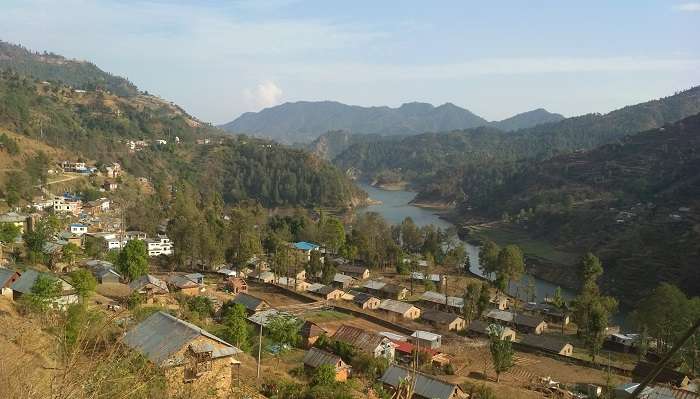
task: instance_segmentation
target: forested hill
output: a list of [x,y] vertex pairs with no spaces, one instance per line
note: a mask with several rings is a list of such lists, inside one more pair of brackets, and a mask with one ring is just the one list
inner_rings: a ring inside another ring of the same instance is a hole
[[246,133],[274,139],[283,142],[310,142],[326,132],[341,130],[357,134],[398,135],[412,135],[427,132],[440,132],[491,125],[507,130],[513,130],[562,119],[561,115],[553,114],[541,109],[517,115],[500,122],[489,122],[467,110],[450,103],[444,104],[436,107],[430,104],[414,102],[404,104],[397,108],[352,106],[330,101],[302,102],[288,103],[265,109],[256,113],[245,113],[235,120],[222,126],[226,130],[237,133]]
[[518,167],[514,162],[526,159],[543,159],[562,153],[591,148],[614,141],[628,134],[662,126],[700,112],[700,88],[697,87],[668,97],[616,110],[604,115],[592,114],[567,119],[509,133],[504,133],[494,129],[481,128],[452,132],[446,135],[426,134],[352,145],[336,157],[334,162],[343,169],[352,168],[368,178],[391,171],[399,174],[423,192],[418,199],[455,201],[462,195],[460,181],[461,177],[472,178],[473,169],[496,171],[488,180],[498,181],[503,168],[509,169]]
[[93,90],[99,88],[121,96],[133,96],[139,93],[137,87],[126,79],[113,75],[102,70],[95,65],[87,61],[73,60],[52,53],[42,52],[44,53],[33,52],[23,47],[5,42],[0,40],[0,70],[9,69],[25,76],[30,76],[43,81],[63,82],[77,89]]
[[[64,150],[76,159],[83,158],[99,163],[118,161],[133,175],[148,177],[155,183],[165,186],[183,181],[189,182],[202,192],[218,191],[226,201],[233,202],[252,198],[265,206],[349,206],[364,196],[348,178],[327,162],[300,150],[296,150],[262,140],[231,136],[220,130],[198,121],[175,105],[146,94],[124,97],[99,90],[82,92],[56,82],[47,84],[9,71],[0,72],[0,127]],[[146,141],[146,145],[138,151],[128,150],[127,141]],[[198,140],[209,139],[207,144],[196,144]],[[165,140],[167,144],[157,144],[155,140]],[[180,144],[175,144],[175,137],[180,138]]]
[[[603,258],[610,283],[608,289],[628,302],[647,294],[662,281],[672,282],[691,295],[700,295],[700,278],[697,272],[697,260],[700,253],[700,133],[700,114],[660,128],[632,135],[588,152],[578,152],[530,164],[520,171],[502,179],[497,186],[485,190],[482,184],[466,185],[462,189],[474,195],[468,201],[470,211],[465,215],[499,217],[540,240],[545,240],[562,249],[586,249],[594,251]],[[479,182],[485,178],[474,177]]]

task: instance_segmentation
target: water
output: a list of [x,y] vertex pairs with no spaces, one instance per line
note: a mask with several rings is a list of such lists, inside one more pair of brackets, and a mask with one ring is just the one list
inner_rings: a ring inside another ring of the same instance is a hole
[[[366,184],[358,184],[362,189],[368,193],[370,198],[383,203],[359,209],[357,213],[374,212],[381,214],[389,223],[396,224],[400,223],[407,217],[411,217],[416,224],[420,226],[432,224],[442,229],[446,229],[454,225],[440,218],[433,210],[418,207],[408,204],[414,197],[416,193],[408,191],[394,191],[382,190]],[[556,285],[533,276],[525,275],[519,283],[512,283],[509,292],[512,296],[516,296],[524,300],[526,299],[526,288],[529,277],[533,278],[536,291],[536,300],[541,301],[546,297],[551,297],[556,289]],[[479,247],[466,242],[462,242],[469,256],[470,264],[470,271],[483,277],[478,264]],[[569,300],[575,297],[575,292],[562,288],[562,295],[565,299]]]

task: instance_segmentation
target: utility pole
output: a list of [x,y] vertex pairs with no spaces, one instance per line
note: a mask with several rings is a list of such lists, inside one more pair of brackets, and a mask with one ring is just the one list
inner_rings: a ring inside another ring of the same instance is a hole
[[258,381],[260,377],[261,363],[261,358],[262,338],[262,331],[263,327],[261,322],[260,326],[259,337],[259,344],[257,362],[257,374],[256,378]]

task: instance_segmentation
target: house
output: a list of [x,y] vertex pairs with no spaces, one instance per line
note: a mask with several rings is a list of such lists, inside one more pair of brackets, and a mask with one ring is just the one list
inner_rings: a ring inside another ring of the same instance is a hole
[[402,286],[395,284],[390,283],[384,285],[380,290],[382,297],[384,298],[396,300],[404,300],[408,293],[408,289]]
[[224,275],[226,279],[226,277],[235,277],[237,276],[237,272],[235,270],[231,270],[226,268],[222,268],[217,271],[217,273]]
[[200,291],[200,285],[183,275],[174,275],[176,276],[171,276],[168,280],[170,286],[176,291],[178,291],[186,295],[195,296],[199,295]]
[[118,163],[112,163],[110,164],[105,166],[105,176],[110,179],[115,179],[121,175],[121,165]]
[[[653,382],[661,384],[668,384],[677,387],[683,388],[688,386],[690,382],[688,375],[666,367],[663,367],[660,371],[653,381]],[[643,381],[652,371],[655,365],[655,364],[643,361],[639,361],[636,365],[632,372],[633,381]]]
[[279,277],[277,283],[279,285],[288,288],[294,289],[295,291],[299,291],[303,292],[308,290],[308,289],[311,284],[303,280],[285,277]]
[[350,367],[337,355],[315,348],[310,348],[305,355],[303,361],[305,368],[313,370],[324,365],[329,365],[334,367],[335,373],[335,381],[344,382],[348,379]]
[[26,231],[27,224],[27,220],[28,216],[24,215],[14,212],[11,212],[0,215],[0,224],[10,224],[15,226],[19,228],[20,235]]
[[531,334],[521,337],[521,344],[547,352],[554,353],[566,356],[572,356],[573,352],[573,346],[569,343],[560,339],[553,337]]
[[75,216],[79,216],[81,212],[82,208],[82,204],[80,200],[72,197],[69,198],[57,196],[52,200],[52,207],[55,213],[69,213]]
[[274,283],[275,281],[275,274],[271,272],[267,271],[262,271],[260,272],[254,272],[249,275],[249,277],[256,281],[263,283]]
[[461,331],[465,329],[466,323],[464,319],[457,314],[435,310],[423,310],[421,313],[421,318],[442,331]]
[[391,319],[395,319],[400,318],[414,320],[420,318],[420,309],[414,306],[409,303],[399,301],[391,299],[385,299],[379,304],[378,310],[383,312]]
[[246,293],[240,293],[232,299],[232,303],[243,305],[250,314],[269,309],[270,308],[269,304],[265,301],[259,298],[250,295]]
[[261,326],[266,328],[271,321],[279,317],[288,318],[298,320],[298,318],[292,314],[287,312],[278,310],[278,309],[272,308],[260,311],[248,317],[247,320],[256,325]]
[[[398,390],[402,386],[405,381],[409,381],[413,387],[413,399],[462,399],[468,397],[458,385],[450,383],[440,380],[433,376],[417,372],[414,373],[411,369],[397,365],[390,365],[383,374],[380,380],[384,385],[394,390]],[[411,381],[411,377],[415,377],[415,381]]]
[[418,346],[406,341],[393,341],[396,346],[395,350],[397,358],[403,363],[410,364],[414,361],[414,357],[417,351],[427,354],[432,364],[437,367],[441,367],[451,362],[450,358],[447,355],[430,348],[422,346]]
[[105,180],[102,186],[102,188],[106,191],[113,191],[117,190],[118,186],[118,183],[114,180],[110,179],[106,179],[108,180]]
[[184,277],[192,281],[201,286],[205,285],[204,280],[204,275],[200,273],[189,273],[191,274],[186,274]]
[[340,300],[344,294],[343,291],[331,285],[326,285],[313,292],[323,297],[327,300]]
[[80,223],[73,223],[69,225],[70,229],[70,233],[71,233],[78,236],[82,236],[83,234],[87,233],[88,229],[89,228],[85,225]]
[[179,319],[163,311],[159,311],[153,314],[127,332],[122,341],[128,347],[144,355],[150,362],[164,370],[169,388],[176,392],[184,390],[184,383],[193,384],[219,397],[226,395],[231,389],[234,377],[233,367],[240,367],[240,362],[234,357],[242,351],[218,337],[188,322]]
[[423,308],[439,310],[447,310],[459,313],[461,313],[464,305],[464,301],[463,298],[449,296],[433,291],[426,291],[421,295],[420,302],[421,307]]
[[367,280],[362,286],[363,289],[370,294],[377,297],[382,297],[382,289],[386,284],[387,283],[381,281],[375,280]]
[[19,279],[20,275],[17,271],[12,270],[0,267],[0,296],[7,296],[12,298],[12,290],[11,286]]
[[412,272],[410,276],[411,280],[426,281],[431,281],[434,283],[441,283],[442,280],[440,275],[438,274],[425,274],[421,272]]
[[32,269],[28,269],[18,274],[20,274],[18,279],[17,277],[10,287],[12,290],[12,296],[15,301],[19,299],[24,295],[31,293],[32,288],[39,276],[43,276],[60,283],[61,287],[61,291],[60,296],[53,301],[52,306],[59,309],[63,309],[68,305],[78,303],[79,299],[72,285],[56,276],[51,274],[38,272]]
[[125,239],[126,241],[135,240],[146,240],[147,238],[147,233],[140,231],[126,231],[124,235],[125,235]]
[[543,316],[546,321],[555,323],[560,324],[568,325],[570,321],[569,315],[563,312],[552,304],[545,304],[547,303],[540,304],[531,302],[523,305],[522,310],[529,313]]
[[379,299],[366,293],[357,293],[352,300],[354,304],[358,306],[363,309],[377,309],[381,302]]
[[350,276],[343,274],[339,273],[335,273],[332,284],[336,287],[344,290],[350,288],[348,287],[352,286],[356,284],[357,280]]
[[310,258],[311,251],[320,250],[320,246],[316,244],[308,242],[302,241],[301,242],[297,242],[292,245],[295,249],[301,252],[305,255],[305,261],[309,262]]
[[538,335],[546,331],[547,325],[543,318],[529,315],[517,314],[507,311],[493,309],[486,313],[485,317],[498,322],[509,323],[515,326],[516,330],[520,332],[529,334],[533,333]]
[[101,198],[96,200],[87,202],[83,206],[83,212],[88,215],[94,217],[99,216],[110,209],[110,201],[106,198]]
[[441,347],[441,335],[425,331],[418,330],[413,333],[409,339],[416,345],[432,349],[437,349]]
[[109,269],[104,269],[94,272],[95,276],[99,284],[112,283],[120,283],[122,279],[122,276],[112,268],[107,268]]
[[158,256],[163,255],[170,255],[173,253],[172,248],[173,245],[169,238],[166,235],[158,234],[156,238],[151,240],[146,239],[148,253],[150,257]]
[[363,329],[346,325],[341,325],[331,338],[336,341],[343,342],[353,347],[359,351],[370,355],[375,358],[382,357],[386,358],[390,361],[394,360],[395,350],[395,344],[391,342],[388,338],[382,336],[375,333],[369,332]]
[[[471,336],[489,336],[488,326],[492,324],[481,320],[473,320],[467,328],[467,334]],[[515,341],[516,337],[515,331],[508,327],[504,327],[501,334],[500,339],[503,340],[507,339],[511,341]]]
[[79,247],[82,246],[82,236],[80,235],[75,234],[69,231],[64,231],[59,234],[59,239],[66,242],[65,243],[64,245],[69,243],[75,245]]
[[65,160],[60,163],[60,167],[62,168],[64,172],[80,173],[84,173],[88,168],[85,162],[79,162],[81,161],[74,162]]
[[158,295],[164,295],[169,293],[168,287],[166,282],[153,276],[151,274],[142,276],[137,279],[132,281],[129,285],[130,291],[146,295],[146,297],[150,299]]
[[225,282],[225,286],[228,291],[234,294],[247,293],[248,289],[247,284],[243,278],[237,277],[229,277]]
[[321,335],[324,335],[328,332],[326,331],[315,323],[307,320],[301,327],[299,332],[302,338],[303,346],[309,349],[316,342]]
[[499,292],[496,293],[490,296],[490,298],[489,302],[491,306],[497,309],[502,310],[506,310],[508,307],[508,297],[505,295]]
[[337,266],[337,270],[342,273],[346,275],[350,276],[356,279],[363,280],[367,279],[370,275],[370,271],[366,267],[347,265],[343,264]]

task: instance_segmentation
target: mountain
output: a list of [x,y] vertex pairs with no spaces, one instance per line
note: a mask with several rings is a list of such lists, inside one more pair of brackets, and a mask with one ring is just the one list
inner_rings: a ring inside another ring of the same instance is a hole
[[566,119],[563,115],[556,113],[551,113],[542,108],[539,108],[534,110],[518,114],[509,118],[503,120],[489,123],[491,126],[503,131],[513,131],[528,128],[547,123],[556,122]]
[[503,174],[512,169],[517,169],[522,161],[530,159],[545,159],[559,154],[588,149],[614,141],[626,135],[662,126],[700,112],[700,86],[667,97],[627,107],[604,114],[589,114],[506,133],[490,127],[477,128],[443,134],[429,133],[399,138],[388,138],[371,143],[358,143],[350,146],[334,158],[334,163],[345,170],[352,168],[365,178],[371,180],[378,174],[390,171],[398,172],[419,191],[418,200],[429,202],[443,200],[450,202],[458,200],[465,195],[472,196],[488,192],[489,187],[499,182]]
[[301,146],[320,157],[328,160],[332,160],[350,146],[361,143],[371,143],[382,139],[385,137],[375,134],[354,134],[347,131],[339,130],[324,133],[307,145]]
[[[663,127],[623,137],[613,143],[588,151],[580,151],[529,164],[521,170],[502,179],[496,188],[469,201],[468,217],[513,215],[505,218],[510,229],[520,230],[532,238],[544,241],[562,250],[592,250],[604,260],[606,274],[606,288],[628,304],[647,295],[662,281],[671,282],[693,296],[700,294],[700,279],[697,273],[697,257],[700,251],[700,113]],[[481,184],[464,188],[471,193],[481,188]]]
[[514,130],[563,119],[561,115],[553,114],[541,109],[523,113],[499,122],[489,122],[467,110],[450,103],[444,104],[436,107],[430,104],[416,102],[404,104],[397,108],[352,106],[330,101],[304,102],[287,103],[257,112],[248,112],[233,121],[221,126],[225,130],[236,133],[244,133],[273,139],[284,142],[309,142],[330,131],[344,131],[355,134],[394,135],[412,135],[428,132],[442,132],[490,125],[503,130]]
[[0,41],[0,70],[9,69],[25,76],[30,76],[38,80],[62,82],[77,89],[93,90],[97,87],[121,96],[133,96],[138,94],[138,88],[126,79],[113,75],[102,70],[90,62],[68,59],[57,54],[44,52],[43,53],[33,52],[23,47],[5,42]]

